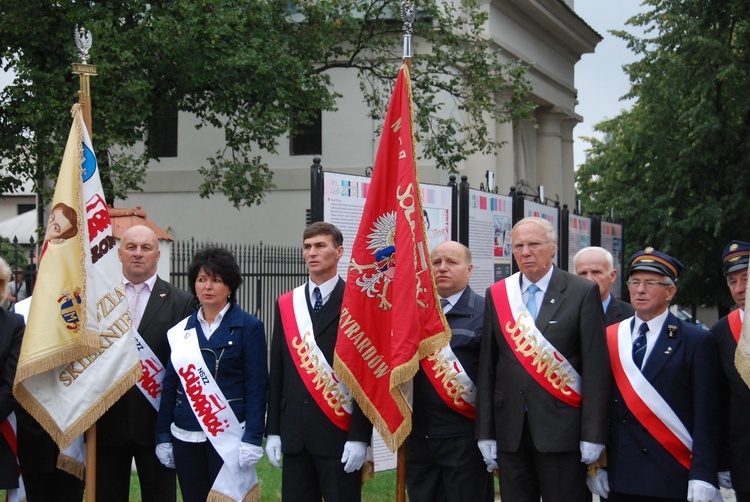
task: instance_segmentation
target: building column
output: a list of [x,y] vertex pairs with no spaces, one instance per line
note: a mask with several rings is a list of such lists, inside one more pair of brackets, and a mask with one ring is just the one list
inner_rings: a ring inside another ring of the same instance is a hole
[[561,130],[561,142],[562,152],[563,192],[561,195],[561,204],[567,204],[571,210],[576,207],[575,203],[577,194],[575,187],[575,170],[574,147],[573,131],[575,127],[580,121],[576,118],[567,118],[562,121]]
[[558,196],[562,202],[563,194],[563,166],[561,121],[567,116],[555,107],[540,110],[537,115],[538,128],[537,133],[537,149],[536,184],[544,186],[544,196],[554,201]]

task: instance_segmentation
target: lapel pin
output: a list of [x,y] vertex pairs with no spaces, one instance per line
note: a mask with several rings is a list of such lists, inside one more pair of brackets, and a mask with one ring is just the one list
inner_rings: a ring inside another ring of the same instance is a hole
[[162,298],[166,296],[166,294],[164,293],[160,293],[160,297],[162,297]]
[[555,303],[555,299],[553,298],[554,299],[550,299],[550,304],[554,304]]
[[668,333],[668,338],[674,338],[676,337],[676,333],[677,327],[673,325],[668,325],[667,329]]
[[668,347],[668,348],[664,353],[668,355],[672,352],[672,347]]

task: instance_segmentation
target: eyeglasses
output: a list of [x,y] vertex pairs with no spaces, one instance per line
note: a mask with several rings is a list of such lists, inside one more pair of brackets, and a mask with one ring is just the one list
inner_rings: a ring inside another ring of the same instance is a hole
[[661,282],[654,280],[643,280],[631,279],[627,281],[627,285],[632,288],[635,289],[639,288],[642,284],[646,289],[653,289],[658,286],[662,286],[667,287],[672,286],[672,284],[665,282]]
[[537,251],[541,249],[543,245],[550,242],[549,240],[545,241],[534,241],[526,243],[516,243],[512,245],[513,252],[523,252],[524,247],[528,247],[530,251]]

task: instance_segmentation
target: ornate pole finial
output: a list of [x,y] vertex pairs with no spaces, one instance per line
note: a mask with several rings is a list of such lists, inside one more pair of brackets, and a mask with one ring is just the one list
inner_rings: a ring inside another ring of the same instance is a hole
[[92,35],[90,31],[87,32],[83,27],[79,28],[76,26],[74,33],[75,42],[77,47],[79,51],[79,55],[82,63],[86,65],[89,55],[89,51],[91,47],[92,43]]
[[415,11],[411,0],[401,0],[401,11],[404,22],[403,26],[404,34],[404,38],[403,59],[412,58],[412,52],[411,37],[414,19],[415,19]]
[[96,66],[88,63],[89,51],[92,45],[92,33],[81,27],[80,30],[77,25],[74,30],[74,37],[76,45],[78,49],[80,58],[82,62],[72,64],[73,73],[80,76],[79,102],[83,107],[83,116],[90,135],[92,134],[91,105],[90,76],[97,76]]

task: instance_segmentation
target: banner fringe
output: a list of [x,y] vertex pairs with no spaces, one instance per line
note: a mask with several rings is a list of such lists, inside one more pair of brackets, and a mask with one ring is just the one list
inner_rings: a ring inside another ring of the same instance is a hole
[[85,479],[85,465],[79,461],[62,453],[59,453],[57,461],[57,468],[66,472],[77,478],[82,481],[86,480]]
[[66,448],[96,422],[96,417],[98,418],[135,384],[142,374],[140,361],[135,365],[101,396],[99,400],[66,431],[62,431],[57,425],[44,407],[28,390],[21,382],[14,390],[14,394],[19,403],[33,416],[52,438],[61,450]]
[[[245,495],[242,499],[242,502],[257,502],[261,500],[261,490],[260,486],[257,482]],[[225,494],[212,489],[209,493],[206,502],[236,502],[234,498],[230,497]]]

